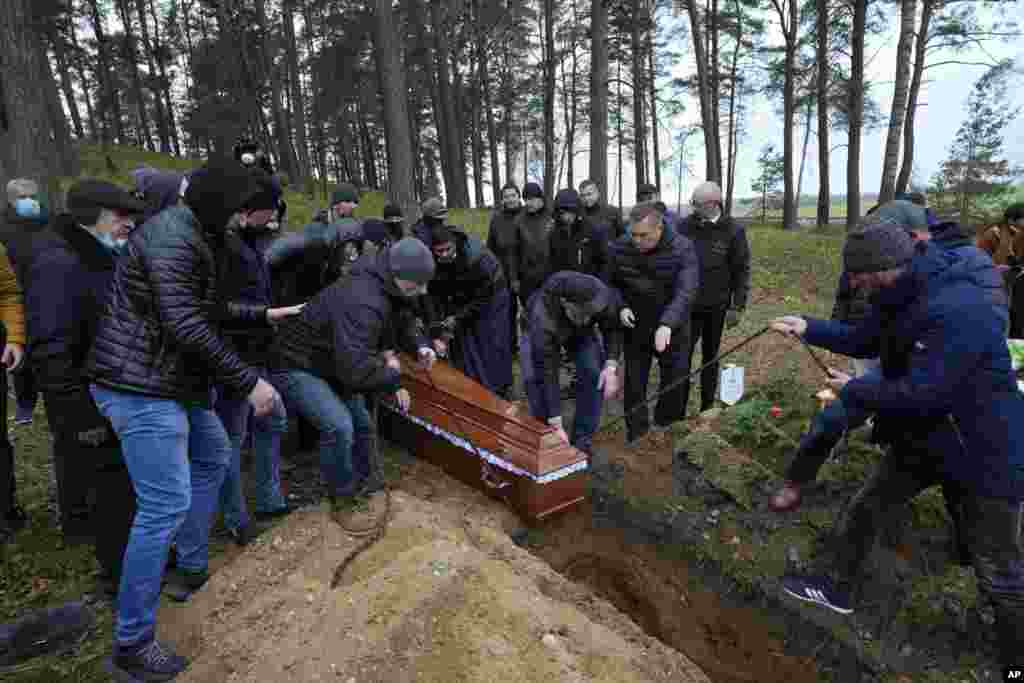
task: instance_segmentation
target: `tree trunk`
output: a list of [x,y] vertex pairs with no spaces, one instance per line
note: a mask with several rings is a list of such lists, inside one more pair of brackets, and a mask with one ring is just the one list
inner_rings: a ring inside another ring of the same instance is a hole
[[719,21],[718,0],[711,0],[711,12],[707,20],[709,25],[710,43],[709,47],[711,62],[708,75],[709,87],[711,98],[711,105],[713,132],[713,141],[717,172],[714,176],[707,178],[721,186],[723,169],[720,133],[721,129],[720,114],[720,89],[719,40]]
[[641,0],[632,0],[632,11],[631,34],[632,80],[634,139],[634,151],[635,177],[638,184],[648,182],[645,143],[645,118],[643,105],[646,91],[644,84],[643,74],[644,68],[643,51],[641,43],[641,26],[644,22],[644,15]]
[[589,178],[597,184],[601,192],[609,195],[608,176],[608,91],[609,71],[607,37],[608,33],[608,18],[605,0],[592,0],[591,7],[590,45],[591,53],[590,98],[590,145]]
[[798,11],[797,0],[788,0],[788,17],[784,16],[780,8],[780,23],[782,23],[785,37],[784,82],[784,161],[784,195],[783,228],[788,230],[796,227],[796,209],[794,193],[795,126],[796,104],[795,92],[796,88],[796,53],[798,48],[797,39],[797,15]]
[[456,176],[457,201],[454,206],[470,208],[470,202],[468,184],[468,169],[469,165],[466,155],[467,127],[463,111],[463,104],[466,100],[464,93],[464,87],[461,73],[458,67],[458,56],[454,51],[450,51],[452,83],[451,87],[453,99],[448,104],[452,112],[451,119],[454,123],[454,130],[456,134],[453,140],[455,145],[456,159],[455,171]]
[[448,204],[454,206],[453,201],[457,192],[455,168],[458,157],[448,74],[448,47],[447,38],[444,34],[443,3],[430,1],[432,43],[434,58],[434,67],[431,74],[434,85],[432,94],[434,115],[440,154],[440,162]]
[[697,0],[688,0],[687,5],[692,35],[695,60],[697,67],[698,89],[699,101],[705,144],[706,168],[706,175],[707,179],[721,178],[721,170],[716,151],[719,147],[718,140],[718,133],[714,124],[713,101],[711,96],[708,69],[705,53],[704,39],[701,31],[697,7]]
[[[165,60],[161,58],[163,52],[159,26],[160,19],[157,13],[154,0],[149,0],[149,9],[154,22],[153,39],[153,46],[157,53],[156,60],[160,81],[160,88],[164,103],[164,109],[167,119],[167,124],[174,151],[178,156],[183,156],[183,149],[178,132],[173,100],[171,92],[171,80],[168,76],[166,69]],[[189,64],[191,70],[191,34],[186,20],[184,32],[188,49]],[[188,80],[186,75],[186,85]]]
[[[475,91],[471,99],[472,148],[475,204],[476,208],[484,208],[486,204],[483,191],[484,180],[483,159],[482,119],[481,102],[482,80],[480,72],[480,49],[477,45],[473,66],[477,76],[477,81]],[[493,194],[497,197],[498,189],[496,186],[493,190]]]
[[91,80],[87,78],[81,49],[78,44],[75,22],[71,21],[68,27],[68,36],[76,57],[74,66],[82,89],[91,139],[97,141],[101,140],[103,133],[102,122],[98,119],[93,107],[90,86]]
[[654,176],[654,184],[660,188],[661,184],[660,150],[657,105],[657,97],[655,61],[653,38],[655,24],[652,17],[647,29],[646,47],[648,60],[648,84],[650,102],[651,122],[652,157]]
[[915,24],[916,0],[901,0],[901,25],[897,56],[895,85],[883,163],[883,170],[878,202],[883,203],[894,199],[902,127],[905,121],[910,75],[910,66]]
[[848,94],[849,137],[847,167],[847,229],[852,230],[859,224],[861,211],[860,169],[863,120],[864,72],[864,61],[866,13],[867,0],[853,0],[853,22],[851,36],[851,77]]
[[[6,0],[0,3],[0,186],[5,186],[10,179],[24,177],[35,179],[48,196],[51,207],[58,209],[60,197],[58,177],[76,169],[63,167],[59,152],[62,145],[74,157],[74,148],[59,137],[67,135],[67,126],[62,108],[50,106],[56,103],[56,87],[46,59],[43,39],[32,24],[33,16],[28,0]],[[48,96],[55,101],[48,103]],[[48,88],[45,79],[51,81]]]
[[737,23],[735,41],[730,67],[729,80],[729,96],[728,133],[726,167],[727,187],[723,211],[725,215],[730,215],[734,199],[735,183],[735,156],[737,152],[737,135],[736,105],[738,86],[738,61],[743,35],[743,11],[739,0],[734,0]]
[[[145,9],[145,0],[136,0],[135,5],[136,14],[139,21],[140,33],[150,79],[152,93],[157,121],[157,128],[160,141],[161,152],[167,154],[172,153],[172,147],[167,112],[164,104],[163,95],[164,89],[158,82],[154,56],[154,45],[150,38],[147,17]],[[126,15],[130,10],[126,7],[125,8]]]
[[145,148],[155,150],[152,140],[146,101],[142,86],[142,80],[139,72],[138,57],[130,10],[127,4],[128,0],[118,0],[117,7],[124,32],[125,48],[131,76],[132,89],[135,100],[139,122],[139,138]]
[[906,116],[903,128],[903,159],[896,185],[896,192],[906,192],[913,172],[915,135],[914,131],[917,103],[923,76],[926,59],[927,44],[929,36],[930,23],[935,7],[935,0],[922,0],[922,16],[916,37],[914,66],[907,99]]
[[306,180],[311,176],[311,171],[306,126],[305,104],[302,87],[294,22],[295,8],[295,0],[285,0],[282,17],[284,33],[284,39],[288,69],[290,96],[292,107],[292,127],[294,131],[299,180],[304,185]]
[[266,13],[265,0],[255,0],[256,18],[262,37],[261,54],[266,74],[271,86],[271,111],[274,124],[274,139],[278,152],[278,158],[282,171],[291,179],[297,179],[295,155],[292,148],[290,122],[284,113],[281,71],[276,65],[276,53],[272,51],[272,46],[277,44],[272,35]]
[[831,199],[830,189],[829,106],[829,70],[828,66],[829,40],[829,0],[817,0],[816,5],[817,12],[816,23],[817,38],[816,45],[816,60],[818,64],[816,87],[818,130],[818,164],[819,186],[817,208],[817,223],[821,228],[829,224]]
[[544,7],[544,84],[544,190],[546,201],[550,203],[554,197],[555,159],[554,141],[555,133],[555,54],[554,31],[554,0],[544,0]]
[[42,62],[42,70],[40,82],[44,86],[45,95],[53,137],[52,141],[58,160],[62,175],[69,176],[75,176],[79,173],[78,156],[72,144],[70,132],[61,102],[52,68],[44,50]]
[[[97,44],[98,75],[103,94],[98,104],[98,112],[104,123],[104,130],[103,139],[105,143],[113,142],[123,143],[125,139],[119,94],[113,82],[109,43],[103,27],[103,21],[98,5],[98,0],[89,0],[89,6],[92,24]],[[113,127],[112,135],[110,127],[111,123]]]
[[374,38],[375,56],[382,97],[388,157],[390,189],[389,198],[400,206],[407,221],[411,221],[417,215],[416,196],[413,182],[413,167],[412,142],[408,124],[407,93],[406,75],[399,53],[400,25],[394,17],[391,0],[375,0]]
[[71,69],[64,49],[55,45],[55,55],[61,83],[61,90],[70,113],[76,136],[79,140],[85,140],[85,134],[80,112],[71,79]]
[[481,50],[480,65],[480,77],[483,89],[483,104],[485,112],[491,172],[491,179],[495,205],[499,203],[501,192],[500,168],[499,161],[496,125],[494,115],[492,97],[490,87],[490,76],[488,66],[487,49]]
[[812,99],[808,98],[806,110],[804,129],[804,136],[798,174],[797,175],[796,200],[796,215],[799,216],[799,209],[802,198],[802,184],[809,141],[813,118],[814,103]]

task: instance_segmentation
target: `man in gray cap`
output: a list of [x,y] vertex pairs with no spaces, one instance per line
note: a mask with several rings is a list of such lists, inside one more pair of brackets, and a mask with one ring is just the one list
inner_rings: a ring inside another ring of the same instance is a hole
[[435,261],[429,249],[419,239],[408,237],[371,257],[358,262],[349,277],[328,287],[307,304],[302,313],[280,326],[273,382],[294,410],[314,425],[321,435],[319,445],[321,472],[336,516],[352,496],[375,491],[382,484],[370,476],[369,447],[373,427],[363,394],[393,394],[402,410],[408,410],[411,396],[401,386],[400,368],[394,349],[402,348],[415,352],[428,368],[437,357],[428,340],[424,337],[410,306],[413,299],[426,293],[428,284],[435,274]]
[[984,293],[985,277],[963,256],[926,241],[914,243],[907,231],[898,226],[874,225],[850,235],[842,256],[853,287],[865,287],[874,305],[870,316],[855,328],[838,322],[790,316],[774,320],[771,327],[782,333],[800,336],[808,343],[857,358],[881,354],[881,368],[856,379],[832,369],[830,383],[839,393],[832,419],[854,423],[873,413],[877,416],[879,440],[889,447],[874,474],[855,498],[819,576],[786,576],[782,586],[789,595],[846,614],[853,612],[851,593],[865,577],[863,567],[883,519],[927,488],[940,483],[956,487],[958,519],[982,595],[994,603],[1000,664],[1005,667],[1019,665],[1024,646],[1024,396],[1018,391],[1005,340],[1006,308],[991,305]]

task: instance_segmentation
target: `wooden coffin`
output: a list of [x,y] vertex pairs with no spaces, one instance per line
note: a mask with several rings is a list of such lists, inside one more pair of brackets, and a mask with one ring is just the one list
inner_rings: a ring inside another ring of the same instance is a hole
[[515,404],[505,401],[443,361],[438,361],[428,373],[410,357],[402,356],[402,383],[412,397],[409,413],[402,413],[394,402],[381,402],[381,436],[407,448],[410,452],[439,466],[456,478],[510,504],[528,522],[532,523],[584,501],[588,463],[586,454],[560,441],[554,429]]

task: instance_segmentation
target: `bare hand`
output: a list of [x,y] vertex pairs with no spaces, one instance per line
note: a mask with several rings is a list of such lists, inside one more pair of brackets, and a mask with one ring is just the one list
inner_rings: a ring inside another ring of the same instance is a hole
[[437,355],[433,348],[427,347],[421,347],[418,351],[418,356],[420,365],[423,369],[430,370],[437,359]]
[[24,349],[22,345],[15,343],[7,343],[4,348],[0,361],[7,370],[16,370],[22,363],[24,359]]
[[272,412],[275,402],[279,400],[279,396],[274,388],[270,383],[263,379],[259,379],[257,383],[249,394],[248,399],[254,410],[254,414],[258,417],[262,417],[268,415]]
[[559,439],[564,443],[568,445],[571,442],[568,435],[563,427],[558,427],[556,433]]
[[437,355],[442,358],[447,356],[448,352],[448,344],[442,339],[438,338],[433,340],[433,345]]
[[843,387],[853,378],[849,375],[833,368],[828,369],[831,378],[826,381],[829,385],[838,391],[843,389]]
[[620,320],[624,327],[631,329],[634,328],[636,319],[633,311],[629,308],[624,308],[620,313]]
[[398,390],[395,394],[395,399],[399,407],[402,412],[408,412],[411,405],[411,396],[408,390],[403,388]]
[[266,314],[268,322],[275,323],[289,317],[297,315],[301,313],[306,304],[302,304],[286,307],[272,308],[268,308]]
[[769,326],[774,330],[781,333],[802,337],[806,333],[807,327],[807,323],[804,318],[797,316],[783,316],[773,320]]
[[617,368],[613,366],[606,366],[602,371],[599,377],[598,389],[604,391],[604,399],[609,400],[615,397],[618,393],[620,389],[620,383]]
[[401,370],[401,365],[396,353],[393,351],[386,351],[383,353],[386,367],[388,367],[400,372]]
[[671,328],[663,325],[656,330],[654,347],[657,352],[660,353],[664,352],[668,347],[671,341],[672,332]]

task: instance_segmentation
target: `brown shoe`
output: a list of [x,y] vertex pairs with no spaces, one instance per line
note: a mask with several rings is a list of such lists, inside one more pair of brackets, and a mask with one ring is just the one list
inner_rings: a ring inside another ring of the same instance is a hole
[[800,506],[801,500],[801,489],[799,484],[791,481],[785,481],[782,488],[773,496],[769,500],[769,506],[772,511],[777,512],[786,512],[795,510]]

